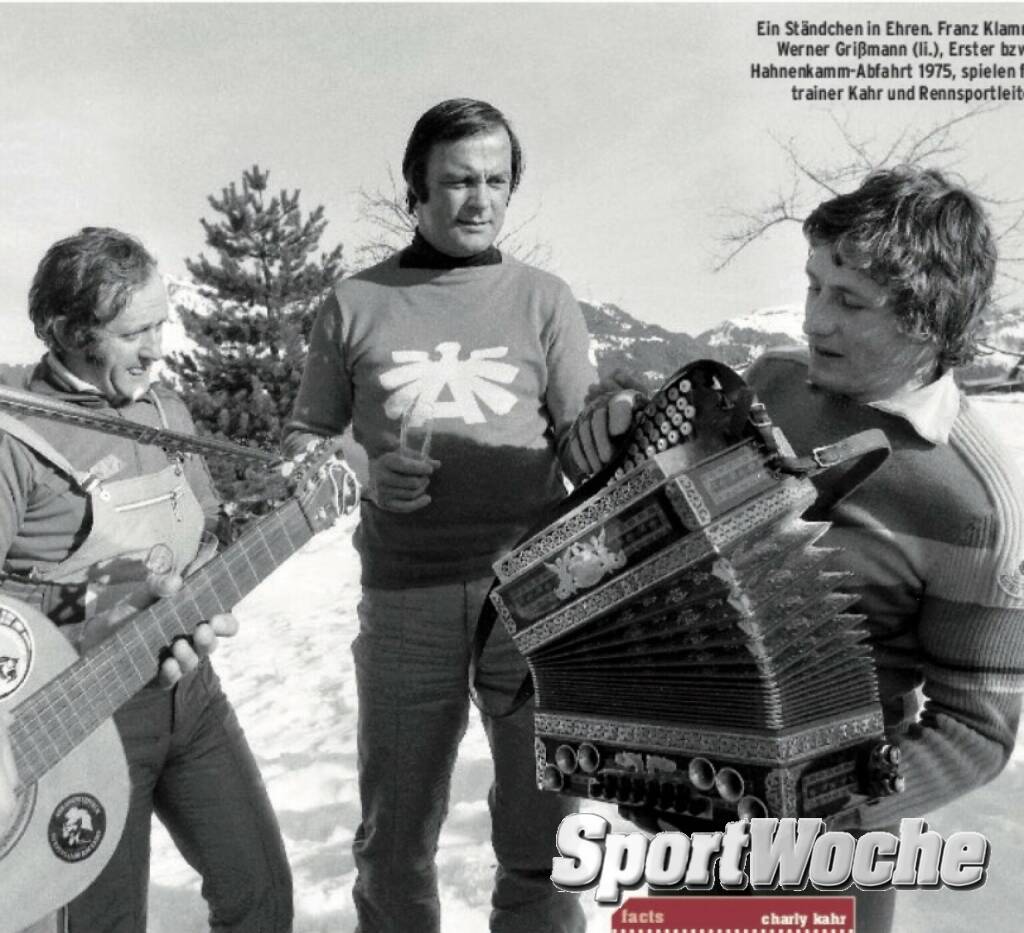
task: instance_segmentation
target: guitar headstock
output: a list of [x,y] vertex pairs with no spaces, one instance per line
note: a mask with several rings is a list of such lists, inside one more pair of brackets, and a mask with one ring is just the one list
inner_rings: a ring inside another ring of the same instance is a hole
[[354,511],[360,501],[360,485],[354,473],[341,457],[341,438],[333,437],[310,442],[305,452],[295,459],[284,464],[281,470],[292,486],[293,492],[313,530],[319,532],[333,525],[337,519]]

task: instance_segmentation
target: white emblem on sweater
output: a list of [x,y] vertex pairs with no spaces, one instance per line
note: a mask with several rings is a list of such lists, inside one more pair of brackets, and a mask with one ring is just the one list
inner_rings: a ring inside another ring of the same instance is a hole
[[[427,413],[435,420],[460,418],[467,424],[484,423],[487,419],[477,400],[498,415],[507,414],[515,405],[517,396],[501,386],[513,383],[519,369],[511,364],[495,361],[508,355],[508,347],[495,347],[470,351],[468,359],[460,359],[461,344],[457,342],[442,342],[436,346],[434,359],[428,351],[408,350],[392,351],[392,358],[397,365],[381,374],[380,380],[383,387],[393,391],[385,403],[385,412],[389,418],[397,419],[410,409],[409,423],[413,426],[422,425]],[[446,389],[451,397],[440,400]]]

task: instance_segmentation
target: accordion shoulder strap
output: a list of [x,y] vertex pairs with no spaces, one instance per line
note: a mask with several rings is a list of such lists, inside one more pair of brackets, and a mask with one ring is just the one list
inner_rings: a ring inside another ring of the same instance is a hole
[[826,513],[850,494],[884,463],[891,451],[889,441],[881,429],[870,429],[847,437],[830,445],[814,448],[807,457],[780,457],[778,463],[784,472],[813,479],[820,495],[812,508],[816,516],[824,517]]
[[509,700],[507,694],[502,694],[504,705],[498,705],[487,696],[494,691],[489,691],[480,684],[479,667],[482,656],[497,619],[497,613],[492,602],[488,596],[478,619],[471,652],[469,670],[469,690],[471,698],[481,713],[493,719],[500,719],[511,715],[534,696],[534,684],[531,672],[527,673],[514,695]]

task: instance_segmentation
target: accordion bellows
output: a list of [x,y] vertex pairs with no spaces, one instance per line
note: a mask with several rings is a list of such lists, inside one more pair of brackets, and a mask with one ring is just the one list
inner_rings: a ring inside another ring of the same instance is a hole
[[839,591],[846,574],[834,571],[835,552],[815,545],[829,525],[800,518],[818,497],[812,481],[778,469],[779,453],[793,453],[739,377],[723,365],[702,360],[681,369],[636,417],[627,450],[619,461],[576,493],[563,515],[498,561],[491,601],[528,663],[536,690],[537,782],[548,790],[679,814],[713,823],[738,817],[828,815],[897,789],[897,750],[885,744],[876,676],[861,617],[847,612],[854,598]]

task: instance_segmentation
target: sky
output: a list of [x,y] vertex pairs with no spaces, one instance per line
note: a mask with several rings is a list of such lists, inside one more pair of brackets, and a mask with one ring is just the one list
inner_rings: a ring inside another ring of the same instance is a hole
[[[0,239],[5,259],[0,270],[0,362],[30,361],[39,351],[26,318],[26,296],[34,269],[50,243],[86,225],[112,225],[139,235],[169,274],[185,276],[184,261],[204,248],[200,218],[215,216],[206,200],[254,163],[270,170],[271,188],[300,188],[305,209],[323,203],[329,223],[323,245],[343,243],[349,259],[370,233],[358,219],[359,191],[387,188],[415,119],[437,101],[458,95],[486,99],[508,114],[524,145],[527,168],[506,222],[551,251],[549,265],[583,300],[613,302],[638,318],[692,334],[758,307],[802,302],[804,245],[797,223],[781,225],[718,273],[713,267],[737,212],[757,208],[791,186],[792,174],[782,147],[789,139],[810,165],[834,161],[846,151],[835,125],[876,146],[964,112],[948,102],[808,102],[791,100],[789,81],[751,79],[751,62],[778,63],[772,39],[757,36],[758,20],[861,21],[882,16],[907,22],[1024,20],[1017,4],[814,5],[810,4],[278,4],[0,5]],[[954,138],[957,169],[969,183],[1003,202],[1024,194],[1014,153],[1024,149],[1022,102],[964,121]]]

